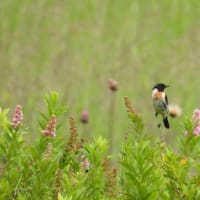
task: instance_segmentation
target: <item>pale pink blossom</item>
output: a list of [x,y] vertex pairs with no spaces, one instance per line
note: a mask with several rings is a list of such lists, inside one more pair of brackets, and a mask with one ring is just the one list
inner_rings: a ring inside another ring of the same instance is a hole
[[193,113],[192,118],[194,121],[198,121],[200,118],[200,109],[195,109]]
[[57,116],[53,115],[52,116],[46,127],[46,129],[42,131],[43,135],[47,137],[55,137],[56,135],[56,117]]
[[81,164],[82,164],[82,166],[86,169],[88,169],[90,165],[88,160],[86,159],[84,160],[83,160]]
[[17,128],[18,126],[22,124],[23,118],[22,106],[21,105],[17,105],[15,109],[15,111],[13,115],[12,122],[12,124],[13,128]]
[[[200,135],[200,109],[195,109],[192,116],[193,126],[193,133],[192,131],[193,135],[198,136]],[[188,137],[189,133],[186,129],[185,134],[186,137],[187,135]]]
[[90,164],[87,158],[83,155],[81,156],[81,160],[82,160],[80,164],[81,164],[81,167],[86,171],[84,172],[88,172],[90,167]]
[[200,125],[199,125],[195,127],[193,131],[193,133],[196,137],[197,136],[200,134]]

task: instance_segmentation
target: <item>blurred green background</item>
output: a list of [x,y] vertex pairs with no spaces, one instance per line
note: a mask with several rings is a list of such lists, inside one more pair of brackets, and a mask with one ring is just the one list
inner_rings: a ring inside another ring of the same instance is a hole
[[[36,137],[38,112],[43,108],[42,97],[44,93],[55,90],[61,94],[63,102],[69,109],[68,115],[74,115],[78,122],[83,109],[88,109],[90,117],[85,135],[95,136],[100,135],[107,136],[109,124],[111,92],[108,87],[108,81],[111,77],[119,82],[119,90],[115,93],[116,97],[114,124],[115,146],[119,145],[122,137],[127,131],[128,123],[126,109],[124,105],[124,96],[128,96],[136,110],[140,112],[143,117],[146,129],[151,135],[167,131],[156,127],[158,120],[154,118],[154,112],[152,107],[151,96],[152,86],[159,81],[173,86],[167,90],[169,102],[179,104],[182,108],[183,113],[182,118],[170,119],[171,128],[168,132],[173,138],[179,131],[182,135],[183,116],[190,116],[194,108],[199,107],[200,103],[200,72],[200,1],[196,0],[114,0],[33,0],[0,0],[0,72],[1,76],[0,105],[4,108],[14,108],[18,103],[23,105],[25,122],[33,132],[31,137]],[[79,128],[81,133],[82,128],[80,123]],[[68,122],[66,119],[66,128]]]

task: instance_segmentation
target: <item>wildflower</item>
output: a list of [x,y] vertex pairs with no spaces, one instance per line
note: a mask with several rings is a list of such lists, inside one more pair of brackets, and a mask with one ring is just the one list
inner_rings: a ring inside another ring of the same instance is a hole
[[23,118],[22,106],[21,105],[17,105],[15,109],[15,111],[13,115],[12,122],[12,124],[13,128],[17,128],[18,126],[22,124]]
[[199,124],[200,120],[200,110],[199,109],[195,109],[193,113],[192,118],[196,124]]
[[110,79],[109,82],[109,87],[111,91],[117,91],[118,89],[118,82],[116,80]]
[[77,149],[82,149],[83,147],[83,143],[84,145],[85,139],[84,138],[80,138],[76,143],[76,149],[79,150]]
[[197,136],[200,134],[200,125],[199,125],[195,127],[193,131],[193,133],[196,137]]
[[128,117],[130,118],[134,125],[134,130],[139,133],[141,133],[143,131],[144,127],[144,125],[141,117],[133,108],[128,97],[129,96],[125,96],[124,99],[125,101],[125,105],[127,109]]
[[193,124],[192,130],[190,130],[186,129],[185,134],[185,136],[188,136],[190,132],[191,133],[196,136],[199,136],[200,134],[200,109],[195,109],[192,116],[192,122],[191,120],[192,126]]
[[187,163],[187,157],[186,159],[185,157],[181,159],[181,165],[186,165]]
[[76,123],[74,118],[72,117],[69,118],[70,128],[70,137],[68,142],[65,148],[65,149],[67,152],[71,151],[75,151],[79,150],[77,148],[77,146],[80,146],[76,144],[79,142],[77,142],[77,138],[78,136]]
[[193,113],[192,117],[194,124],[193,134],[196,136],[200,135],[200,110],[199,109],[195,109]]
[[117,181],[116,177],[117,175],[117,169],[112,167],[111,164],[110,160],[107,159],[109,158],[104,158],[102,165],[104,173],[105,179],[105,190],[106,194],[110,197],[116,197],[116,192],[117,190],[116,191]]
[[43,155],[43,160],[51,160],[52,156],[52,154],[53,148],[52,143],[48,143],[45,151]]
[[84,123],[88,123],[89,117],[89,112],[86,110],[85,109],[82,113],[81,118],[81,122]]
[[81,164],[82,168],[86,171],[84,172],[88,172],[90,167],[90,164],[87,158],[84,157],[86,156],[82,156],[81,160],[82,159]]
[[170,104],[169,106],[168,104],[169,114],[170,116],[176,118],[174,117],[178,117],[181,116],[182,112],[181,107],[179,105],[175,104]]
[[63,174],[61,169],[59,167],[56,171],[55,178],[56,176],[55,183],[55,189],[54,193],[56,200],[58,195],[61,191],[62,193],[63,188],[62,183]]
[[55,137],[56,135],[56,117],[57,116],[53,115],[52,116],[46,127],[46,129],[41,132],[44,134],[44,136],[51,137]]
[[124,99],[125,101],[125,105],[127,109],[127,112],[130,114],[131,113],[136,116],[138,116],[138,114],[133,108],[130,101],[128,96],[125,96]]

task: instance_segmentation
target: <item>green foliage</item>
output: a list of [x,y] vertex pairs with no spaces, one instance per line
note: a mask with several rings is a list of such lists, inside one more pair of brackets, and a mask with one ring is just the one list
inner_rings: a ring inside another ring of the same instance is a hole
[[[108,147],[107,141],[101,137],[98,138],[93,141],[80,144],[80,142],[74,122],[71,125],[70,133],[75,139],[63,142],[66,139],[59,136],[53,137],[47,136],[41,131],[40,136],[37,141],[30,146],[25,144],[23,137],[26,129],[23,124],[17,127],[12,126],[12,122],[9,121],[7,116],[8,110],[2,110],[0,114],[1,123],[0,146],[0,199],[68,199],[86,200],[97,199],[114,199],[109,195],[107,193],[106,182],[108,178],[105,171],[103,164]],[[48,122],[50,116],[53,115],[58,119],[60,117],[66,112],[66,108],[59,103],[59,98],[58,94],[53,92],[45,96],[45,102],[48,109],[48,114],[41,114],[42,120],[40,121],[41,129],[51,129],[52,123]],[[65,159],[63,161],[63,154]],[[58,126],[56,126],[57,131]]]
[[138,115],[138,114],[130,112],[129,115],[128,115],[131,120],[133,124],[133,128],[136,133],[141,134],[143,133],[144,126],[141,116]]
[[[100,137],[99,137],[91,143],[85,144],[81,152],[81,155],[88,159],[90,166],[88,170],[90,171],[85,171],[84,166],[79,165],[79,169],[78,169],[72,174],[68,174],[67,180],[74,182],[74,185],[68,185],[68,190],[67,188],[68,193],[72,196],[72,199],[77,199],[82,200],[86,199],[90,200],[94,199],[95,200],[99,199],[99,200],[104,198],[105,196],[105,180],[103,166],[103,159],[105,155],[107,147],[107,145],[106,140]],[[73,190],[75,186],[76,190]]]
[[187,157],[188,156],[195,158],[199,158],[200,155],[199,152],[198,148],[200,144],[200,139],[199,137],[195,137],[193,133],[195,126],[195,125],[194,121],[188,118],[186,118],[184,122],[185,132],[185,136],[187,137],[181,138],[180,145],[180,149],[183,154]]
[[177,144],[179,144],[179,149],[174,150],[164,142],[162,142],[155,138],[142,133],[142,119],[133,113],[129,116],[132,122],[137,124],[133,124],[133,131],[129,133],[124,144],[123,145],[121,153],[121,177],[120,181],[121,185],[122,195],[124,199],[173,199],[200,199],[198,185],[199,187],[199,159],[200,157],[198,148],[200,140],[199,135],[195,135],[194,132],[195,127],[199,124],[198,120],[186,118],[184,124],[185,131],[187,134],[182,133]]
[[[0,111],[0,125],[1,130],[0,135],[0,199],[8,199],[27,200],[35,199],[68,200],[129,200],[180,199],[191,200],[200,198],[199,181],[200,180],[199,153],[198,148],[200,140],[198,129],[200,116],[196,119],[191,119],[187,118],[184,123],[184,127],[187,134],[181,134],[180,139],[177,143],[177,148],[175,149],[155,136],[150,136],[145,133],[144,124],[141,116],[134,112],[130,104],[127,102],[128,114],[132,127],[122,144],[121,149],[120,159],[115,167],[112,159],[112,155],[108,155],[109,143],[104,137],[96,137],[92,140],[83,140],[79,136],[74,118],[70,117],[70,128],[68,140],[57,133],[56,135],[46,135],[43,129],[37,141],[30,146],[24,142],[24,135],[28,130],[21,121],[15,126],[15,118],[9,121],[7,109]],[[60,100],[57,93],[51,93],[45,97],[45,102],[48,110],[46,115],[50,121],[43,122],[46,131],[57,131],[56,118],[62,124],[60,120],[67,109],[59,104]],[[60,130],[64,131],[62,125]],[[196,109],[198,114],[200,110]]]
[[[46,199],[57,198],[72,199],[71,192],[74,198],[80,198],[81,189],[85,190],[86,181],[92,178],[89,173],[82,173],[80,165],[82,154],[91,162],[91,174],[98,177],[102,175],[103,179],[94,185],[95,194],[103,199],[113,198],[108,196],[105,192],[106,178],[102,173],[102,161],[106,151],[94,148],[98,144],[97,140],[86,142],[81,150],[66,152],[65,145],[70,131],[63,127],[66,123],[64,113],[66,109],[60,103],[59,95],[53,92],[45,96],[45,103],[48,111],[40,114],[39,125],[35,122],[35,112],[40,104],[40,97],[43,90],[58,89],[62,91],[64,100],[69,103],[73,113],[78,114],[83,107],[89,106],[91,125],[85,132],[89,132],[95,137],[100,133],[106,135],[105,124],[108,120],[108,109],[107,92],[105,88],[105,81],[111,76],[119,81],[119,93],[132,95],[144,118],[144,122],[136,115],[131,117],[133,128],[122,146],[122,164],[117,163],[117,179],[123,180],[124,185],[118,181],[117,189],[118,195],[114,199],[133,193],[128,187],[133,187],[138,192],[140,188],[127,175],[129,170],[141,167],[139,158],[144,162],[144,166],[152,172],[153,188],[161,181],[162,187],[158,186],[158,190],[161,194],[159,198],[168,199],[199,199],[198,183],[199,179],[199,137],[192,136],[193,128],[193,122],[187,119],[185,129],[190,133],[187,138],[177,128],[180,122],[176,119],[170,128],[170,134],[175,144],[175,149],[169,145],[161,143],[157,137],[145,137],[145,133],[157,135],[157,129],[152,120],[152,110],[150,110],[149,92],[155,81],[163,80],[176,88],[168,91],[170,102],[177,101],[184,106],[184,111],[186,115],[198,101],[198,95],[189,95],[188,90],[199,91],[199,85],[199,58],[198,54],[200,46],[198,44],[200,36],[198,21],[200,11],[199,0],[168,0],[142,1],[134,0],[124,1],[98,0],[76,1],[72,0],[64,1],[43,0],[27,1],[2,0],[0,16],[1,75],[1,105],[5,105],[11,108],[14,103],[19,102],[23,105],[26,116],[26,124],[15,129],[10,126],[8,109],[3,109],[0,113],[0,199]],[[127,125],[127,119],[124,112],[121,108],[121,100],[116,99],[116,114],[114,128],[114,142],[115,152],[119,152],[119,144],[123,143],[124,131]],[[56,132],[59,127],[56,138],[47,138],[41,133],[46,127],[52,115],[56,115],[57,119]],[[59,171],[63,176],[60,183],[63,189],[56,192],[55,182],[59,182],[55,176]],[[30,146],[24,142],[24,135],[27,131],[31,139],[38,138]],[[150,194],[149,198],[157,195],[153,189],[145,190],[145,194]],[[150,181],[142,175],[145,185]],[[128,158],[132,159],[137,158],[132,164]],[[158,172],[161,180],[156,180]],[[139,149],[145,154],[140,156]],[[91,194],[87,194],[87,198],[92,198]],[[130,168],[125,167],[123,160]],[[36,133],[40,130],[39,137]],[[180,163],[185,163],[184,168]],[[30,127],[26,128],[29,123]]]
[[[198,95],[190,95],[188,91],[199,91],[200,80],[198,72],[199,68],[199,56],[194,53],[200,52],[200,27],[197,20],[200,15],[200,0],[155,0],[151,1],[137,0],[115,0],[114,4],[112,0],[88,0],[83,2],[70,0],[55,2],[55,0],[38,0],[32,1],[22,0],[13,2],[13,0],[1,0],[0,25],[0,46],[1,52],[0,56],[1,84],[1,106],[11,107],[18,102],[24,105],[24,110],[26,114],[26,125],[31,124],[31,131],[37,131],[38,127],[34,120],[38,119],[34,113],[38,108],[42,109],[40,99],[44,91],[57,90],[62,92],[63,100],[69,103],[71,111],[78,115],[85,106],[89,110],[93,126],[89,127],[89,132],[96,136],[100,133],[106,135],[102,122],[108,122],[108,111],[109,107],[106,86],[108,78],[115,78],[119,84],[119,89],[115,103],[117,118],[114,126],[115,138],[115,146],[118,152],[123,138],[123,133],[127,126],[125,114],[122,108],[120,95],[128,95],[136,102],[135,106],[142,112],[145,122],[150,121],[153,117],[150,98],[152,86],[158,81],[163,81],[172,86],[167,92],[170,103],[176,102],[184,107],[184,114],[188,114],[194,105],[198,105]],[[156,126],[152,123],[145,123],[145,129],[157,132]],[[177,122],[171,128],[172,132],[178,132]],[[30,133],[30,140],[34,139]],[[187,101],[184,100],[187,95]]]
[[[61,116],[65,113],[67,112],[67,107],[60,102],[60,98],[58,93],[54,91],[53,91],[48,94],[45,94],[44,98],[44,102],[46,106],[47,110],[47,114],[40,112],[40,114],[41,118],[39,122],[41,130],[42,129],[44,129],[49,119],[52,115]],[[61,126],[62,123],[58,125],[57,128]]]
[[[124,196],[128,199],[157,199],[163,195],[164,189],[162,186],[162,177],[160,176],[159,163],[156,157],[156,149],[153,149],[153,145],[152,145],[150,140],[144,137],[141,141],[137,141],[133,138],[128,137],[128,141],[125,144],[124,151],[122,151],[122,156],[121,160],[122,168],[122,176],[123,190]],[[157,190],[159,186],[159,191]]]

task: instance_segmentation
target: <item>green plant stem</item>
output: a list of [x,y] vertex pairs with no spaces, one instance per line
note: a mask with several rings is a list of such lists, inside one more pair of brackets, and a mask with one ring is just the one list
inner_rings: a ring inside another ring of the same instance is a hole
[[113,92],[111,93],[110,104],[110,113],[109,118],[108,131],[110,144],[109,147],[110,147],[109,151],[112,155],[113,152],[114,142],[113,131],[114,133],[114,122],[115,106],[115,102],[116,96],[115,92]]
[[82,137],[85,138],[89,138],[90,140],[90,136],[91,137],[89,132],[88,123],[84,124],[82,124]]

